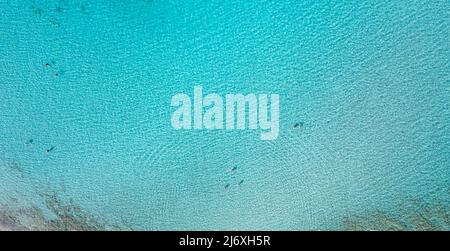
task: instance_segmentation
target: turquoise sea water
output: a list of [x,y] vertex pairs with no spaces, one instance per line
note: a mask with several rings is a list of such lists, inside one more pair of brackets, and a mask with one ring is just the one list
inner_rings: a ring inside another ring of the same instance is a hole
[[[423,206],[441,206],[448,221],[450,206],[450,1],[354,1],[190,0],[92,1],[0,0],[0,208],[46,207],[40,193],[51,191],[63,201],[69,201],[103,221],[136,229],[169,230],[264,230],[343,229],[345,219],[381,211],[402,219],[401,204],[420,199],[422,206],[413,207],[410,211],[420,211]],[[194,85],[203,85],[204,93],[276,93],[280,95],[280,137],[274,141],[261,141],[257,131],[175,131],[170,124],[172,95],[183,92],[192,96]],[[434,224],[448,229],[444,218],[438,218]],[[294,124],[302,122],[302,128],[293,128]]]

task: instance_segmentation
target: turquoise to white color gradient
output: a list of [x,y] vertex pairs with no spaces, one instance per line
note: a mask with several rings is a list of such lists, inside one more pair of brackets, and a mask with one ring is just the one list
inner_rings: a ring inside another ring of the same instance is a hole
[[[212,0],[90,1],[0,0],[0,202],[6,204],[13,197],[26,204],[39,204],[39,196],[33,196],[34,190],[50,190],[108,222],[125,222],[136,229],[167,230],[264,230],[341,229],[344,218],[379,210],[396,214],[398,205],[411,198],[449,206],[450,170],[450,1],[387,1]],[[260,141],[259,131],[249,130],[238,131],[174,130],[169,122],[174,108],[170,106],[171,97],[179,92],[193,95],[194,85],[202,85],[204,93],[275,93],[280,95],[280,135],[276,141]],[[10,174],[7,167],[14,163],[21,168],[21,175]]]

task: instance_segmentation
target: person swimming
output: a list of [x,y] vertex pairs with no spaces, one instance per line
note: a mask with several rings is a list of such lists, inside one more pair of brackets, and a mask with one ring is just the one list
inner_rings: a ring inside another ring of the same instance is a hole
[[303,127],[304,123],[305,122],[297,122],[299,123],[295,123],[293,127],[294,128],[296,128]]
[[239,186],[243,184],[244,180],[242,179],[238,184]]
[[46,152],[47,154],[54,150],[55,148],[55,146],[51,146],[50,148],[46,150]]
[[230,170],[232,171],[236,171],[237,170],[237,166],[235,166]]
[[28,145],[33,144],[34,140],[32,139],[30,139],[26,141],[25,144]]
[[231,186],[230,185],[229,183],[225,185],[224,188],[227,189]]

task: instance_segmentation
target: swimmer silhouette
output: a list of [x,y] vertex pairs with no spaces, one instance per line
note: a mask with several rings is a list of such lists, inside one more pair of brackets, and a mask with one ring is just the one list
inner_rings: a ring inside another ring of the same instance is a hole
[[55,148],[56,147],[52,146],[50,148],[46,150],[46,152],[47,154],[54,150]]
[[35,141],[33,139],[29,139],[25,144],[29,145],[33,143]]
[[48,63],[48,62],[43,65],[46,67],[50,67],[51,66],[50,63]]
[[293,127],[294,128],[296,128],[303,127],[304,123],[302,122],[298,122],[300,123],[295,123]]
[[238,184],[239,186],[242,185],[242,184],[244,181],[245,180],[241,180]]
[[235,166],[230,170],[232,171],[236,171],[237,170],[237,166]]
[[223,187],[226,189],[228,189],[230,186],[230,184],[227,184]]

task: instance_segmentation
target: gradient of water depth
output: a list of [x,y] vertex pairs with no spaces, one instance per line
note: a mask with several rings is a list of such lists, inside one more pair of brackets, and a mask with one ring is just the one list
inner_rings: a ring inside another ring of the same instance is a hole
[[[448,216],[450,181],[450,1],[369,1],[227,0],[88,1],[0,0],[0,202],[3,207],[43,206],[39,191],[49,191],[91,213],[101,220],[138,229],[193,230],[261,230],[342,229],[344,219],[376,210],[397,214],[398,205],[412,198],[443,206]],[[193,85],[202,85],[205,93],[275,93],[280,95],[280,135],[276,141],[259,141],[259,131],[174,131],[169,120],[174,109],[170,104],[171,97],[179,92],[193,95]]]

